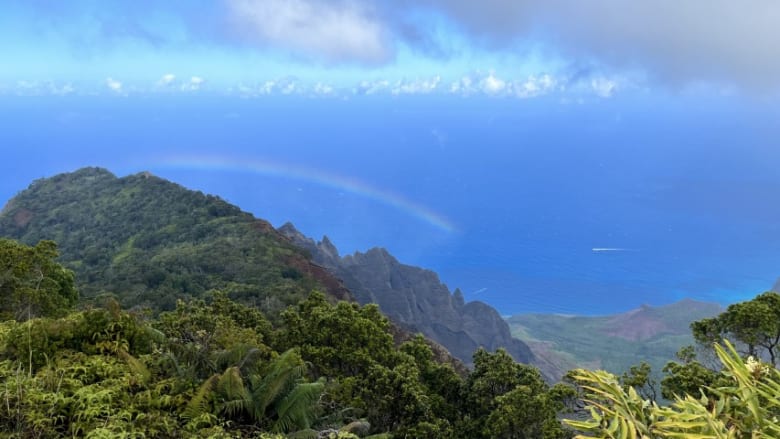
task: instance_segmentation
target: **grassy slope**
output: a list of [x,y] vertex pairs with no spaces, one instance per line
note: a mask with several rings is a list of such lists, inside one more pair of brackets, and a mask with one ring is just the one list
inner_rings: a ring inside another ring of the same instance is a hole
[[720,305],[686,300],[674,304],[655,308],[646,306],[623,314],[599,317],[568,316],[537,314],[516,315],[507,320],[512,330],[513,336],[528,343],[540,361],[538,365],[552,376],[560,377],[568,370],[577,367],[599,368],[620,374],[632,365],[647,361],[656,371],[660,371],[667,362],[673,359],[675,354],[680,347],[693,343],[689,327],[692,321],[715,315],[722,311]]

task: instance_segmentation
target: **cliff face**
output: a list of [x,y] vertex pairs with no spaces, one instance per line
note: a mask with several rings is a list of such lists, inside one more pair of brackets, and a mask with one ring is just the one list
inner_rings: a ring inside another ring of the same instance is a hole
[[526,344],[511,337],[509,327],[494,308],[480,302],[464,303],[463,294],[457,289],[453,295],[433,271],[402,264],[384,249],[374,248],[366,252],[341,257],[335,247],[326,236],[320,243],[306,237],[288,223],[278,230],[296,244],[310,251],[314,262],[326,268],[342,281],[360,303],[377,303],[384,314],[409,330],[419,332],[445,346],[452,355],[470,365],[475,350],[481,346],[491,351],[503,347],[519,362],[530,363],[534,356]]

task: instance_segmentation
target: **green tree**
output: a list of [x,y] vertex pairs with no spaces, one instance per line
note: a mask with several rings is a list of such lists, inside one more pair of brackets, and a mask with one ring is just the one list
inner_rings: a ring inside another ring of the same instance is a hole
[[75,305],[78,295],[74,285],[74,275],[54,260],[58,256],[56,244],[51,241],[41,241],[33,247],[24,245],[9,239],[0,239],[0,319],[13,319],[21,321],[42,316],[62,316]]
[[501,349],[492,354],[480,348],[474,355],[474,369],[466,381],[464,394],[464,417],[458,427],[458,432],[461,437],[474,438],[561,438],[569,436],[569,432],[564,429],[556,417],[557,412],[563,409],[563,398],[569,394],[558,387],[551,390],[544,381],[538,369],[528,365],[516,363],[505,350]]
[[777,365],[780,343],[780,294],[773,292],[766,292],[751,300],[730,305],[725,312],[713,318],[705,319],[692,323],[691,327],[695,338],[699,343],[708,346],[725,338],[746,346],[746,354],[756,356],[766,356],[773,365]]
[[646,362],[642,361],[639,365],[632,365],[629,370],[623,373],[620,380],[622,385],[628,387],[634,387],[643,398],[655,401],[658,399],[657,383],[652,374],[651,366]]

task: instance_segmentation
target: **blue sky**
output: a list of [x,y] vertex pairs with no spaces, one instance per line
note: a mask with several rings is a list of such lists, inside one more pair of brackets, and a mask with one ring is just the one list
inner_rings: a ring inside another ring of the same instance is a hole
[[373,93],[402,94],[451,93],[462,95],[481,94],[527,98],[553,93],[575,96],[608,97],[622,90],[664,90],[676,92],[704,89],[706,93],[750,93],[763,96],[776,93],[780,72],[780,56],[778,52],[780,7],[776,2],[757,0],[734,2],[723,0],[660,1],[490,0],[475,2],[468,0],[193,0],[156,1],[76,0],[65,2],[40,0],[6,1],[0,7],[0,49],[5,67],[0,70],[0,92],[16,94],[117,94],[206,92],[247,96],[292,93],[320,96]]

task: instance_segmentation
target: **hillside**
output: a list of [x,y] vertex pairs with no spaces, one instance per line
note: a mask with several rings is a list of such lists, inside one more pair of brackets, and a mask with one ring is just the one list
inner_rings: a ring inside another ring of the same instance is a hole
[[377,303],[382,311],[392,319],[413,332],[420,332],[446,347],[452,355],[470,365],[473,352],[481,346],[491,351],[503,346],[516,361],[527,363],[533,362],[533,356],[527,345],[511,336],[509,328],[495,309],[481,302],[465,303],[462,294],[457,289],[453,295],[433,271],[402,264],[384,249],[374,248],[364,253],[359,252],[342,257],[327,237],[318,243],[302,234],[289,223],[281,227],[280,231],[294,242],[310,251],[315,262],[325,267],[340,278],[360,303]]
[[305,252],[277,233],[271,225],[216,197],[193,191],[147,173],[118,178],[105,169],[86,168],[77,171],[35,181],[25,190],[9,201],[0,214],[0,235],[32,245],[45,238],[57,242],[61,254],[60,261],[75,272],[77,286],[83,298],[90,299],[105,294],[115,294],[124,306],[146,306],[159,310],[172,310],[178,298],[203,297],[210,289],[220,289],[241,302],[257,306],[272,315],[303,298],[313,289],[318,288],[339,299],[350,299],[349,292],[326,271],[310,262]]
[[684,300],[673,304],[657,307],[644,306],[622,314],[597,317],[538,314],[517,315],[507,319],[513,335],[527,343],[531,348],[536,358],[535,364],[550,376],[559,377],[575,367],[604,369],[617,374],[624,372],[632,365],[647,361],[657,373],[672,359],[679,348],[694,343],[689,326],[691,322],[716,315],[724,310],[719,304]]

